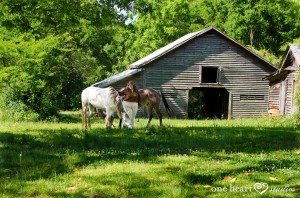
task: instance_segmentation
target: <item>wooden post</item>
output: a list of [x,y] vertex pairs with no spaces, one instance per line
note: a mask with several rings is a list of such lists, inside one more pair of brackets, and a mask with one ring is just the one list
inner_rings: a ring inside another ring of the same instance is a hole
[[286,80],[284,80],[284,82],[283,80],[281,84],[280,99],[280,115],[284,115],[285,113],[285,107],[286,103],[285,105],[286,97]]
[[229,97],[228,101],[229,99],[228,104],[228,120],[231,119],[232,115],[232,92],[229,92]]
[[202,82],[202,66],[200,64],[199,69],[199,84],[203,83]]
[[188,115],[189,108],[189,104],[188,106],[189,100],[189,93],[191,89],[192,91],[192,88],[188,87],[186,91],[186,105],[187,103],[186,108],[186,118],[189,118],[189,113]]

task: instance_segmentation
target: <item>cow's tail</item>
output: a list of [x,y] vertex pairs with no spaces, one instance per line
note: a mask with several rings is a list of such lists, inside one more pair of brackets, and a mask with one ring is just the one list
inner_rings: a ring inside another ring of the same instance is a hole
[[161,91],[160,93],[161,93],[163,103],[166,109],[167,113],[170,118],[174,117],[174,112],[170,107],[168,104],[164,95]]

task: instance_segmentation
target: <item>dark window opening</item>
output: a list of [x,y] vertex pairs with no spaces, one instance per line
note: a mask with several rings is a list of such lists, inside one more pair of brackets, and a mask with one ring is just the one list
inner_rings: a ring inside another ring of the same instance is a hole
[[201,83],[217,83],[218,81],[218,68],[216,67],[202,67],[202,73],[201,77],[202,81]]
[[240,100],[264,100],[264,95],[240,95]]

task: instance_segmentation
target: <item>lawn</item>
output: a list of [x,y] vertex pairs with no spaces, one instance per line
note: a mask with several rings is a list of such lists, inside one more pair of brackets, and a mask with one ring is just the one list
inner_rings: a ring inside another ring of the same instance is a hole
[[159,127],[157,119],[152,120],[152,127],[146,128],[147,120],[141,118],[134,129],[103,129],[104,121],[93,120],[92,124],[93,130],[81,130],[80,115],[64,115],[59,122],[23,122],[16,123],[2,120],[0,127],[0,197],[147,197],[283,197],[300,197],[300,130],[287,119],[271,119],[267,118],[226,120],[164,120],[164,127]]

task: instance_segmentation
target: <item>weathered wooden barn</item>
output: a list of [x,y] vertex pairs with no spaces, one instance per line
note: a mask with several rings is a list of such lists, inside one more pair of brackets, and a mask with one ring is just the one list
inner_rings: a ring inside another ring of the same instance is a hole
[[[219,118],[254,117],[268,115],[269,88],[269,82],[262,79],[277,70],[268,62],[239,43],[214,27],[210,27],[198,32],[190,33],[169,44],[141,59],[129,65],[129,69],[110,78],[94,84],[94,86],[105,87],[112,86],[118,89],[125,86],[129,80],[133,80],[137,82],[137,88],[148,87],[162,90],[166,97],[168,102],[175,113],[177,118],[195,118],[197,114],[202,114],[202,117]],[[145,109],[138,113],[147,115]]]
[[280,68],[276,71],[264,79],[269,80],[270,84],[269,112],[269,114],[273,116],[286,115],[291,115],[299,108],[295,104],[295,90],[297,82],[300,70],[300,44],[289,45],[282,60]]

